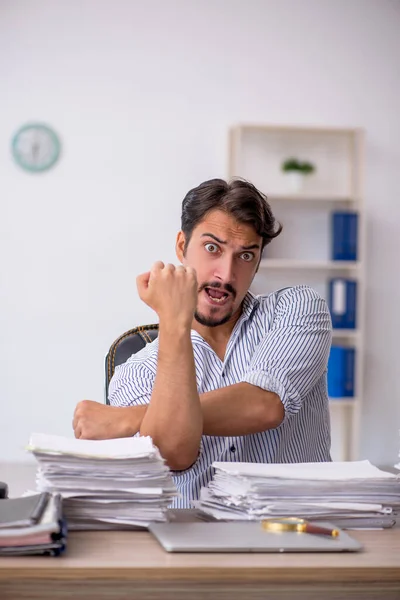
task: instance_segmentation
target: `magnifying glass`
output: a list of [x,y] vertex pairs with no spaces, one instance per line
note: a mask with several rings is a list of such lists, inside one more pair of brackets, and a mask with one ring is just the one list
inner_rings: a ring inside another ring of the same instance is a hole
[[320,526],[311,523],[304,519],[293,517],[287,517],[285,518],[277,518],[265,519],[260,522],[264,530],[277,532],[292,531],[300,533],[304,533],[326,535],[333,537],[339,537],[339,530]]

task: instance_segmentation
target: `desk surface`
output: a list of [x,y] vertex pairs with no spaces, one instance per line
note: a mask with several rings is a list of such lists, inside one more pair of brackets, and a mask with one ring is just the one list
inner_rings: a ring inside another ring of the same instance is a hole
[[400,582],[400,528],[381,531],[353,531],[349,533],[364,545],[364,551],[352,553],[314,553],[258,554],[244,553],[238,554],[166,553],[148,532],[73,532],[69,534],[68,551],[61,557],[0,557],[0,580],[49,578],[58,580],[67,579],[81,580],[92,578],[104,580],[117,578],[133,581],[147,580],[150,575],[153,580],[208,580],[213,579],[235,581],[298,581],[302,580],[313,581],[375,581]]
[[0,599],[5,600],[47,600],[84,598],[88,600],[140,600],[204,600],[211,597],[215,600],[259,600],[264,599],[295,600],[400,600],[400,527],[392,530],[351,532],[364,546],[364,550],[356,553],[216,554],[192,554],[166,553],[148,532],[72,532],[69,537],[67,553],[61,557],[0,557]]

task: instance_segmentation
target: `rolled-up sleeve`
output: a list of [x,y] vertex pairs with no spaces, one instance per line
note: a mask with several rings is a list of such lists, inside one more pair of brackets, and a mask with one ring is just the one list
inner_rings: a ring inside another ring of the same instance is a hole
[[331,317],[326,303],[317,292],[305,285],[286,289],[278,294],[273,321],[271,327],[255,351],[243,381],[275,393],[280,397],[285,409],[285,420],[299,411],[305,396],[309,393],[326,371],[331,342],[332,332]]
[[110,382],[108,399],[111,406],[131,406],[149,404],[154,383],[155,375],[147,366],[142,363],[129,361],[117,367],[113,376]]

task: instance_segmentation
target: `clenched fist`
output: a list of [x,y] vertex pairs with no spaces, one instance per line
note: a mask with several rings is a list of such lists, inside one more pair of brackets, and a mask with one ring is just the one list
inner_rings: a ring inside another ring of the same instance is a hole
[[146,407],[115,407],[104,405],[94,401],[88,400],[83,400],[77,404],[74,414],[73,423],[74,434],[76,438],[97,440],[124,437],[128,437],[135,434],[139,429]]
[[177,325],[182,325],[190,328],[193,318],[197,303],[198,287],[196,274],[194,269],[190,267],[185,267],[181,265],[177,267],[171,264],[164,265],[164,262],[156,262],[153,266],[150,272],[145,273],[137,277],[137,287],[140,298],[159,315],[160,324],[165,323]]

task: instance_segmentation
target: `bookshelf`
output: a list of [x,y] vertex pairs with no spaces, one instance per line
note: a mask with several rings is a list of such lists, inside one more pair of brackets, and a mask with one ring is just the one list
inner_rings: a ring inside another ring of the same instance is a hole
[[260,268],[270,269],[303,270],[315,270],[350,271],[357,270],[360,266],[358,262],[348,261],[314,261],[308,260],[286,259],[279,258],[275,259],[271,258],[269,259],[263,259],[260,264]]
[[[356,314],[357,318],[356,329],[333,329],[333,344],[355,349],[354,397],[329,398],[332,429],[332,456],[334,460],[356,460],[359,455],[359,430],[363,396],[365,284],[365,224],[362,183],[363,177],[363,130],[356,128],[341,128],[239,124],[231,128],[229,134],[228,175],[242,177],[250,181],[266,194],[275,216],[284,226],[282,234],[267,247],[252,287],[254,293],[268,293],[285,286],[303,284],[308,284],[328,300],[329,280],[333,278],[349,279],[357,282]],[[332,260],[331,220],[333,211],[357,211],[358,217],[357,260]],[[303,177],[302,187],[294,191],[281,167],[283,160],[293,157],[312,162],[316,167],[316,172]]]

